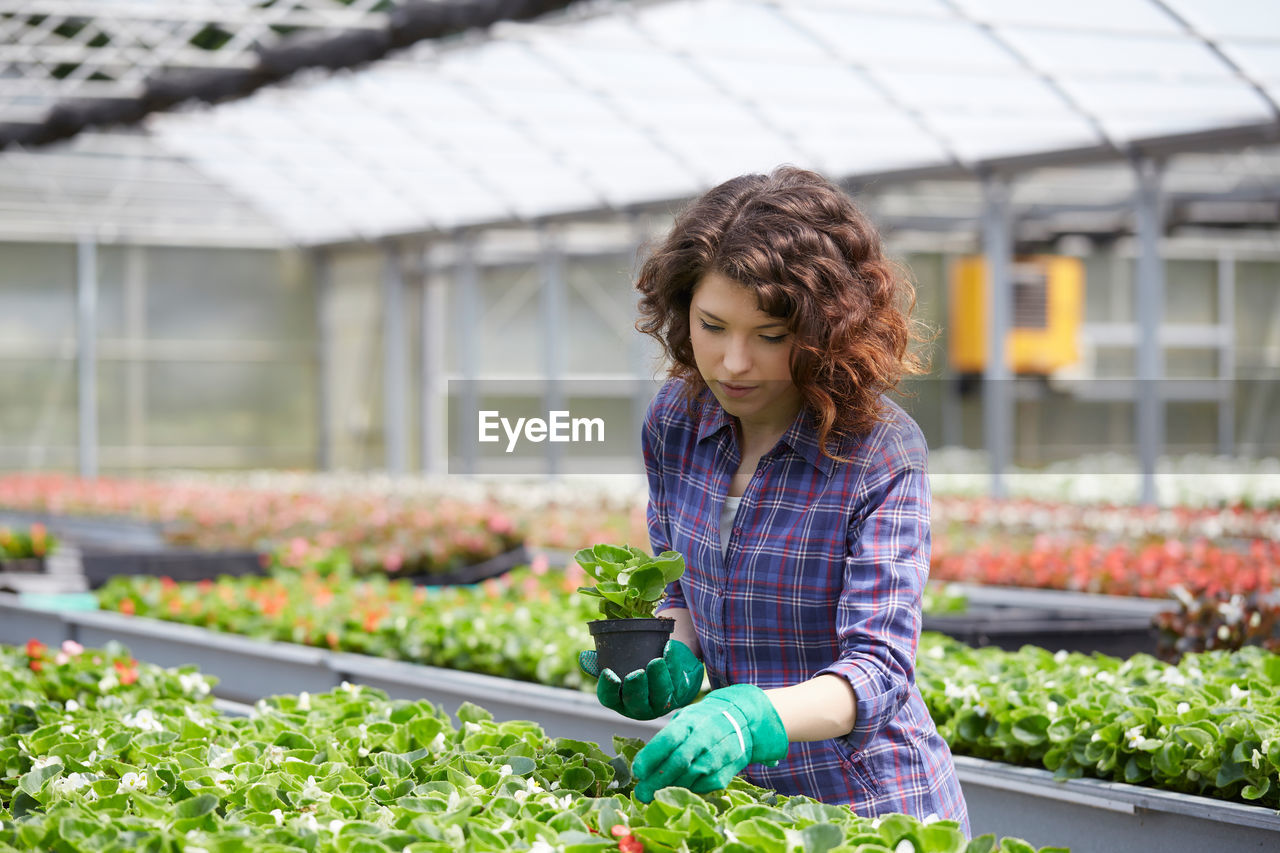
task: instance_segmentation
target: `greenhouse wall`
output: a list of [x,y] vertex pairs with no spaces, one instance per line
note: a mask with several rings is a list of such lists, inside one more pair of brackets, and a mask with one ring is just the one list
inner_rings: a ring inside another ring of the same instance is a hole
[[[294,468],[379,469],[389,466],[384,291],[389,251],[383,245],[305,252],[103,245],[98,248],[98,429],[100,469],[105,473],[174,468]],[[652,387],[658,348],[633,329],[638,240],[586,249],[569,245],[550,269],[534,231],[477,240],[474,300],[463,297],[454,245],[403,253],[403,406],[399,411],[405,469],[463,473],[468,459],[456,419],[470,380],[489,404],[533,416],[555,398],[582,417],[603,418],[611,427],[603,443],[558,460],[558,472],[638,473],[638,424]],[[77,468],[76,246],[0,242],[0,470]],[[1257,254],[1235,260],[1232,316],[1220,316],[1218,290],[1223,267],[1217,257],[1171,257],[1166,263],[1166,326],[1230,323],[1230,452],[1256,456],[1280,455],[1280,437],[1266,426],[1280,420],[1280,262]],[[931,372],[905,382],[903,402],[934,446],[982,447],[981,384],[963,386],[947,371],[947,279],[954,254],[915,251],[901,254],[918,287],[916,315],[932,340],[924,348]],[[1031,467],[1101,451],[1135,451],[1132,399],[1086,399],[1042,380],[1019,380],[1013,462]],[[1127,324],[1133,317],[1133,257],[1109,247],[1086,256],[1085,325]],[[1174,455],[1223,451],[1222,412],[1215,401],[1174,399],[1166,404],[1166,452]],[[1213,380],[1225,369],[1220,349],[1198,346],[1165,350],[1167,376]],[[1088,350],[1089,371],[1099,378],[1132,374],[1133,347],[1099,345]],[[551,465],[543,445],[501,460],[501,473],[546,473]],[[422,420],[432,412],[451,427],[424,441]],[[438,375],[428,383],[423,341],[438,351]],[[324,257],[327,287],[318,287],[316,257]],[[558,375],[557,398],[548,396],[547,375]],[[321,359],[321,322],[328,322],[327,350]],[[543,285],[555,275],[560,284],[553,299]],[[424,306],[425,286],[441,298]]]
[[[158,248],[105,245],[97,247],[98,319],[96,328],[99,460],[103,473],[168,468],[310,467],[316,455],[315,415],[314,294],[301,254],[290,252],[235,249]],[[0,469],[74,469],[77,463],[76,246],[0,243],[0,398]]]

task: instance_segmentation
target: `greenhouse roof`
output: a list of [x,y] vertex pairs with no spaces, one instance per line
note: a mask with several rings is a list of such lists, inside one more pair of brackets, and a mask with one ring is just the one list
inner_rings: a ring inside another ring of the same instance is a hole
[[[1041,211],[1125,206],[1128,156],[1223,150],[1221,159],[1171,167],[1171,187],[1185,201],[1256,205],[1251,215],[1265,219],[1280,196],[1280,167],[1268,143],[1280,143],[1280,17],[1272,0],[1080,0],[1031,4],[1021,0],[602,0],[577,4],[529,23],[501,22],[483,31],[423,41],[352,70],[307,70],[233,101],[150,114],[132,126],[85,131],[66,143],[10,147],[0,154],[0,239],[48,239],[89,233],[103,239],[269,245],[347,242],[592,211],[619,211],[687,197],[736,174],[794,162],[861,186],[886,187],[1036,167]],[[398,4],[325,0],[158,2],[154,0],[0,0],[0,125],[42,122],[66,98],[135,97],[149,78],[178,64],[241,67],[283,40],[383,26]],[[966,223],[974,218],[971,186],[950,198]],[[218,50],[191,46],[211,26],[222,34]],[[935,199],[913,215],[947,218],[947,202]],[[1096,163],[1090,179],[1051,168]]]

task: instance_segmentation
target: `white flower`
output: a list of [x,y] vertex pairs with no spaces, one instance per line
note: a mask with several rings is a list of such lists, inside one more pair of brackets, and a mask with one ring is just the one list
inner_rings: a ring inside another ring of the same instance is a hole
[[1250,695],[1250,690],[1241,688],[1234,684],[1230,684],[1230,696],[1233,701],[1238,701],[1243,699],[1247,699]]
[[229,783],[234,781],[235,777],[231,774],[224,771],[216,770],[211,774],[211,778],[215,784],[221,788],[227,789]]
[[894,853],[916,853],[916,849],[911,841],[907,839],[902,839],[894,849]]
[[939,815],[931,812],[923,818],[921,822],[926,825],[941,820]]
[[345,824],[345,822],[339,819],[332,819],[328,825],[328,830],[332,833],[337,834],[342,829]]
[[64,706],[66,711],[73,712],[80,710],[81,706],[75,699],[68,699]]
[[1060,664],[1066,661],[1069,655],[1069,653],[1064,649],[1060,649],[1054,653],[1053,658],[1054,662]]
[[109,692],[120,684],[119,683],[115,670],[113,669],[108,671],[99,681],[97,686],[100,692]]
[[304,828],[314,831],[319,831],[319,826],[314,814],[308,813],[303,817],[301,822]]
[[1236,594],[1227,602],[1220,602],[1217,609],[1228,625],[1234,625],[1242,621],[1244,614],[1243,603],[1244,605],[1244,598],[1241,594]]
[[162,731],[163,727],[149,708],[143,708],[133,714],[127,715],[121,721],[123,725],[143,731]]
[[88,775],[76,772],[67,777],[56,779],[51,785],[51,790],[55,793],[61,795],[71,793],[88,786],[92,784],[94,778]]
[[235,756],[231,750],[225,750],[220,747],[214,746],[211,750],[210,766],[214,768],[222,768],[235,761]]
[[39,770],[55,764],[62,766],[62,759],[57,756],[42,756],[37,758],[33,761],[32,770]]
[[1111,672],[1101,671],[1095,676],[1095,680],[1101,683],[1111,685],[1115,683],[1115,677]]
[[308,692],[304,692],[299,693],[297,706],[299,710],[311,710],[311,698]]
[[306,781],[302,792],[302,796],[308,799],[327,802],[333,795],[320,788],[316,782],[313,776],[309,776]]
[[498,832],[504,832],[508,830],[513,826],[514,822],[513,818],[508,817],[504,821],[498,828]]
[[1191,707],[1189,703],[1184,701],[1179,703],[1176,707],[1177,714],[1185,714],[1189,712]]
[[1172,667],[1167,667],[1164,671],[1159,679],[1160,683],[1171,686],[1185,686],[1187,683],[1187,679],[1180,670]]
[[281,809],[277,808],[272,810],[270,814],[275,820],[275,821],[278,826],[283,825],[284,819],[283,813]]
[[437,734],[428,747],[434,752],[443,751],[446,747],[446,742],[443,732]]
[[524,804],[529,796],[529,791],[522,789],[520,789],[513,792],[512,797],[520,804]]
[[210,686],[201,674],[197,673],[187,674],[179,674],[179,683],[184,693],[193,694],[198,697],[202,697],[206,695],[210,692]]
[[276,745],[268,746],[263,756],[268,763],[274,764],[278,764],[282,762],[285,756],[283,747]]
[[357,749],[357,755],[362,758],[369,756],[369,749],[362,746]]
[[529,850],[529,853],[556,853],[556,848],[554,847],[544,840],[540,839],[536,839],[533,843]]
[[1142,725],[1138,725],[1131,728],[1125,732],[1125,738],[1130,749],[1137,748],[1145,739],[1143,734],[1144,728]]
[[1217,630],[1216,634],[1218,639],[1225,642],[1229,640],[1231,635],[1230,631],[1226,625],[1220,625]]
[[1101,734],[1099,732],[1095,732],[1091,735],[1090,742],[1097,742],[1102,740]]
[[1051,700],[1047,702],[1046,709],[1049,714],[1056,714],[1059,710],[1059,704]]
[[120,778],[119,790],[126,791],[131,791],[146,790],[148,784],[148,780],[145,773],[132,772],[127,772]]
[[513,773],[512,767],[508,764],[505,764],[500,767],[499,772],[500,778],[504,778],[509,775]]

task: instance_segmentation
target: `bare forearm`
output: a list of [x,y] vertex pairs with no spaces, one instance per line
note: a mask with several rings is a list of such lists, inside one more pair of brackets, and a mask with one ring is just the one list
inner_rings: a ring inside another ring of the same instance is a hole
[[805,682],[783,688],[778,688],[765,691],[782,721],[790,742],[804,742],[824,740],[845,735],[852,731],[856,720],[856,701],[853,689],[845,679],[833,674],[823,674]]
[[700,646],[693,625],[690,610],[682,608],[671,608],[662,611],[656,615],[663,617],[672,618],[677,622],[670,638],[680,642],[687,646],[697,657],[701,658]]

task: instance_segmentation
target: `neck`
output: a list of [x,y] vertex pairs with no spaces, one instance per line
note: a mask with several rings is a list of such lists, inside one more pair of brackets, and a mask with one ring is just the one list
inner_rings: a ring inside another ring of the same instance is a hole
[[752,455],[759,456],[770,450],[790,427],[798,413],[798,409],[785,420],[767,420],[769,421],[737,419],[739,435],[743,456]]

